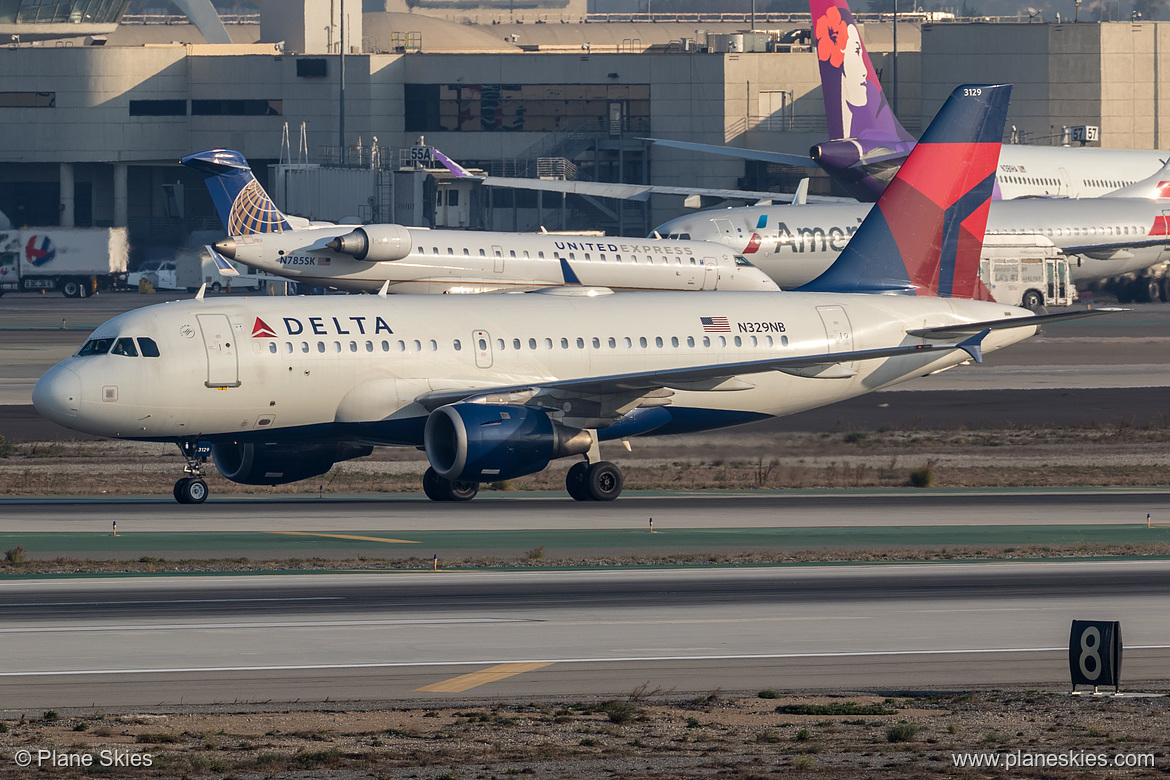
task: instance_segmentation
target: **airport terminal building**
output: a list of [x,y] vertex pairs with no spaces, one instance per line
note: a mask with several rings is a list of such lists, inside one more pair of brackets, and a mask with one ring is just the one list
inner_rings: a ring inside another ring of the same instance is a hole
[[[340,163],[362,170],[391,170],[420,136],[455,160],[501,175],[547,176],[680,186],[792,191],[803,171],[652,146],[646,136],[801,153],[827,135],[816,56],[807,43],[808,19],[756,21],[767,33],[743,34],[744,21],[598,23],[588,18],[537,23],[462,24],[415,14],[355,14],[343,26],[326,4],[303,1],[260,13],[258,23],[228,26],[231,43],[212,43],[193,25],[121,23],[105,34],[60,23],[56,39],[16,40],[0,49],[0,208],[18,225],[129,226],[132,243],[164,243],[195,228],[218,225],[199,176],[176,163],[182,155],[217,146],[240,150],[265,182],[269,165],[279,162]],[[1170,32],[1145,23],[1027,24],[899,23],[896,111],[912,133],[920,130],[959,82],[1016,83],[1008,126],[1019,143],[1059,143],[1064,126],[1099,126],[1101,146],[1162,148],[1161,72],[1160,51],[1170,51]],[[636,235],[686,210],[679,196],[655,196],[646,204],[583,199],[496,190],[478,226],[512,229],[597,227]],[[894,95],[891,25],[876,21],[863,32],[888,96]],[[370,180],[369,209],[350,214],[312,213],[313,218],[387,218],[392,187],[375,175]],[[827,179],[817,177],[813,191],[829,192]]]

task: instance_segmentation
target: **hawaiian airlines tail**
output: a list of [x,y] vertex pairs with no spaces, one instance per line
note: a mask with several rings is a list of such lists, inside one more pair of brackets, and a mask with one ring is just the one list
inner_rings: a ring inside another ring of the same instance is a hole
[[900,124],[887,102],[846,0],[810,0],[810,8],[814,21],[814,35],[819,64],[826,115],[831,139],[869,139],[876,143],[905,142],[913,143],[913,138]]
[[826,116],[831,140],[814,146],[810,151],[811,158],[853,196],[868,203],[876,200],[914,143],[914,139],[897,120],[887,102],[846,0],[810,0]]
[[234,236],[291,231],[309,225],[307,220],[287,216],[279,210],[255,178],[244,156],[235,150],[216,149],[196,153],[182,158],[180,162],[203,173],[211,197],[227,233]]
[[964,85],[954,91],[838,259],[821,276],[799,289],[807,291],[893,293],[981,299],[991,299],[978,277],[979,261],[1012,86]]

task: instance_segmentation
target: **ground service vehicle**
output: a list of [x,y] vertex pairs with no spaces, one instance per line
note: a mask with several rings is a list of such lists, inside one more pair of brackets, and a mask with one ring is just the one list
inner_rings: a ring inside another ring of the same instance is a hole
[[60,290],[66,297],[81,298],[124,284],[129,251],[126,228],[83,228],[33,227],[0,231],[0,296],[5,292],[47,290]]

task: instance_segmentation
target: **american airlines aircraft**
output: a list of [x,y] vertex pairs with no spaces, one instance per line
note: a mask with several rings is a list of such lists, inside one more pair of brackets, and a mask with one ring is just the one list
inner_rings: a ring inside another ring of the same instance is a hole
[[[1170,259],[1170,200],[1147,197],[1161,192],[1160,186],[1170,182],[1170,164],[1153,177],[1130,188],[1125,196],[1088,199],[1027,199],[991,202],[987,222],[987,237],[1036,235],[1049,239],[1068,256],[1072,282],[1083,283],[1142,270]],[[869,203],[754,206],[697,212],[663,223],[654,232],[672,238],[722,241],[776,281],[784,289],[800,288],[823,273],[837,258],[873,207]],[[1155,301],[1162,293],[1155,282],[1142,296]]]
[[223,273],[233,273],[225,257],[254,268],[313,286],[327,286],[354,292],[376,292],[388,281],[390,293],[472,293],[532,290],[557,285],[593,285],[621,289],[770,291],[779,288],[741,256],[734,256],[724,243],[651,239],[607,239],[590,236],[503,233],[415,228],[390,223],[364,226],[315,224],[281,213],[258,182],[241,153],[218,148],[183,157],[180,162],[201,172],[229,237],[216,243],[210,252]]
[[[814,41],[819,63],[824,103],[831,139],[810,149],[810,158],[853,197],[865,202],[875,202],[916,142],[891,112],[846,0],[810,0]],[[1159,151],[1020,145],[1003,145],[996,178],[995,198],[1050,197],[1086,198],[1104,195],[1154,174],[1167,160],[1167,153]],[[802,165],[799,157],[788,154],[651,138],[661,146],[792,165]]]
[[634,293],[615,296],[600,288],[561,288],[509,296],[376,296],[219,298],[158,304],[122,314],[98,327],[76,354],[47,371],[33,391],[38,412],[67,427],[109,437],[176,442],[187,460],[187,474],[173,486],[177,501],[196,504],[208,496],[202,470],[209,456],[224,476],[239,483],[273,485],[312,477],[383,444],[422,447],[429,461],[422,488],[433,500],[469,500],[481,484],[542,471],[554,458],[579,458],[567,473],[566,490],[576,500],[613,500],[623,489],[619,467],[600,458],[599,442],[725,427],[825,405],[957,365],[1031,336],[1045,319],[1023,309],[971,299],[979,294],[978,259],[1010,87],[972,85],[956,89],[896,179],[840,258],[803,293]]

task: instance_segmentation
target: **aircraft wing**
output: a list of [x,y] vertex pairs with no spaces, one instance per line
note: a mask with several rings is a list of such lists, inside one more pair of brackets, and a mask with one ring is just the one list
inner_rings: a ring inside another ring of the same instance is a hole
[[736,378],[774,371],[813,377],[840,378],[853,375],[852,369],[841,370],[845,364],[856,361],[931,353],[941,354],[961,348],[978,361],[981,355],[979,345],[986,333],[982,332],[956,344],[922,344],[791,357],[781,357],[669,369],[560,380],[538,381],[518,385],[436,391],[414,399],[428,411],[451,403],[483,401],[527,404],[539,406],[541,396],[555,396],[558,403],[566,398],[614,396],[636,398],[660,390],[729,390],[746,389],[752,385]]
[[818,168],[817,164],[809,155],[799,155],[706,144],[651,138],[638,138],[658,145],[685,150],[782,164],[799,167]]
[[[625,200],[646,201],[652,194],[675,195],[690,199],[701,198],[744,200],[752,202],[797,199],[801,202],[853,202],[852,199],[826,196],[807,196],[807,187],[803,192],[787,193],[657,185],[644,185],[516,177],[478,176],[472,173],[436,149],[433,156],[458,178],[477,178],[486,186],[564,193]],[[687,203],[696,207],[698,203]]]
[[1061,247],[1061,251],[1066,255],[1078,254],[1107,259],[1114,251],[1164,245],[1170,245],[1170,235],[1138,236],[1135,240],[1127,241],[1119,241],[1106,244],[1094,244],[1078,246]]

